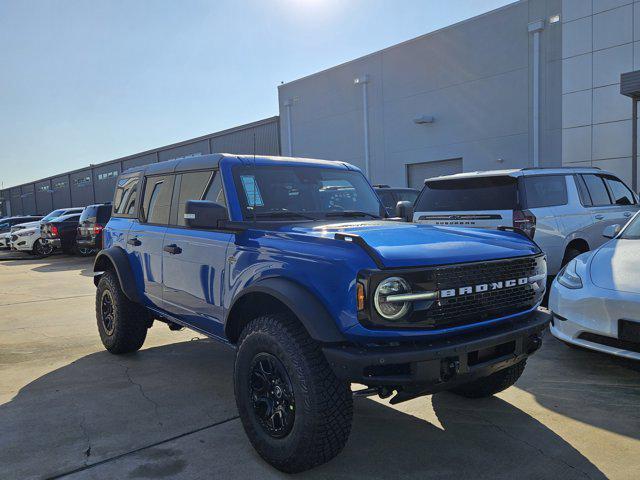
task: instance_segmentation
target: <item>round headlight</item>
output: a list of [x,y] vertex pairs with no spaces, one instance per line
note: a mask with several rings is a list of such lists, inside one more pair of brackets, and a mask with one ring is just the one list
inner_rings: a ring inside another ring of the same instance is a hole
[[381,316],[389,320],[396,320],[407,314],[411,306],[410,302],[404,301],[389,301],[388,297],[409,293],[412,291],[407,281],[399,277],[389,277],[381,282],[376,288],[374,296],[374,304],[377,311]]

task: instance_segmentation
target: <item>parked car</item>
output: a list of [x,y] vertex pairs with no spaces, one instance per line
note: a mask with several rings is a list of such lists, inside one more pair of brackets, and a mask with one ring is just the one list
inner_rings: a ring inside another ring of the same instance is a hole
[[0,249],[8,249],[12,246],[10,245],[11,239],[11,229],[15,226],[21,224],[25,222],[30,222],[38,220],[43,217],[33,216],[16,216],[12,217],[7,217],[0,220]]
[[302,471],[328,461],[342,450],[350,433],[352,414],[351,382],[367,385],[360,395],[377,394],[396,403],[446,389],[470,398],[489,396],[514,384],[523,372],[527,357],[538,349],[549,315],[537,309],[545,292],[546,265],[543,253],[528,237],[516,232],[434,227],[385,219],[384,207],[360,170],[343,162],[250,156],[206,155],[133,168],[119,175],[113,205],[113,214],[104,231],[104,249],[95,257],[96,313],[99,335],[106,350],[118,355],[139,350],[154,319],[167,323],[171,328],[188,327],[236,347],[234,378],[237,407],[244,429],[260,456],[286,473]]
[[413,205],[421,190],[410,188],[393,188],[388,185],[377,184],[379,185],[374,185],[374,189],[378,195],[384,206],[388,215],[393,217],[396,213],[396,207],[398,202],[403,201],[408,201]]
[[52,253],[51,247],[44,244],[41,239],[41,226],[45,223],[49,222],[61,216],[80,212],[84,209],[80,207],[57,209],[37,220],[13,226],[11,233],[11,246],[12,250],[21,251],[38,255],[47,255]]
[[80,255],[90,255],[102,249],[102,243],[103,229],[111,217],[112,207],[111,203],[86,206],[80,217],[76,239],[77,250]]
[[594,251],[580,255],[568,263],[560,272],[553,283],[550,294],[549,307],[553,313],[551,331],[554,336],[566,343],[640,361],[640,266],[640,213],[636,215],[623,229],[618,224],[605,227],[604,236],[612,239]]
[[71,254],[77,252],[76,238],[79,221],[81,213],[73,213],[55,218],[41,226],[43,244],[49,247],[53,251],[60,248],[65,254]]
[[413,218],[415,222],[434,225],[491,228],[506,225],[522,229],[538,244],[547,255],[548,271],[550,275],[555,275],[561,267],[580,254],[599,247],[604,241],[601,233],[603,228],[609,225],[625,223],[638,211],[638,198],[624,183],[613,174],[594,168],[558,168],[554,169],[524,169],[466,173],[432,178],[426,181],[425,186],[416,202]]

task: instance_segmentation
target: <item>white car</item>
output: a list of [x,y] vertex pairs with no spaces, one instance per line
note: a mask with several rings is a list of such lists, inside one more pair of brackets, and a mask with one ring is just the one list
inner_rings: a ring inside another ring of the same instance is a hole
[[82,212],[83,208],[67,208],[54,210],[40,220],[16,225],[11,228],[10,245],[12,250],[21,251],[39,255],[49,255],[53,250],[51,246],[42,241],[41,226],[42,224],[60,216],[69,214]]
[[580,255],[568,263],[560,272],[552,284],[549,302],[549,307],[552,312],[551,332],[557,338],[567,343],[623,357],[640,360],[640,274],[640,213],[621,230],[619,225],[608,226],[603,235],[614,238],[594,251]]
[[536,242],[546,254],[549,275],[555,275],[563,265],[580,254],[594,249],[605,243],[601,233],[607,225],[624,224],[639,210],[638,197],[619,179],[614,175],[596,168],[564,168],[548,169],[527,169],[474,172],[437,177],[426,180],[425,185],[415,204],[413,215],[414,222],[444,226],[448,225],[481,228],[516,227],[522,230]]

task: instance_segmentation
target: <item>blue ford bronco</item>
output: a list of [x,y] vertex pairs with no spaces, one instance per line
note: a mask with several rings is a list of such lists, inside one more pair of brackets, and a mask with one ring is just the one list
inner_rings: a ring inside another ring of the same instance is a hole
[[[234,371],[235,398],[242,424],[253,446],[266,461],[284,472],[300,472],[330,460],[342,450],[350,434],[353,395],[379,395],[395,403],[446,389],[467,397],[484,397],[511,387],[524,371],[526,358],[538,349],[549,318],[538,308],[545,291],[546,259],[538,247],[518,231],[498,231],[419,225],[388,216],[377,195],[358,167],[336,161],[216,154],[162,162],[127,170],[118,179],[111,218],[104,231],[104,247],[95,258],[96,310],[99,333],[105,348],[116,355],[139,350],[153,321],[165,322],[171,329],[190,328],[232,346],[236,352]],[[410,219],[409,207],[399,204],[399,213]],[[364,385],[352,393],[351,383]]]

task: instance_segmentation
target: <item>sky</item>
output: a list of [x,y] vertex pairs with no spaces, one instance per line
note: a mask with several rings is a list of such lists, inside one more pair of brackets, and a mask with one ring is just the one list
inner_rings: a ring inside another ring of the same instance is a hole
[[0,189],[251,122],[278,114],[277,86],[494,9],[513,2],[509,0],[216,0],[135,1],[1,0],[0,5]]

